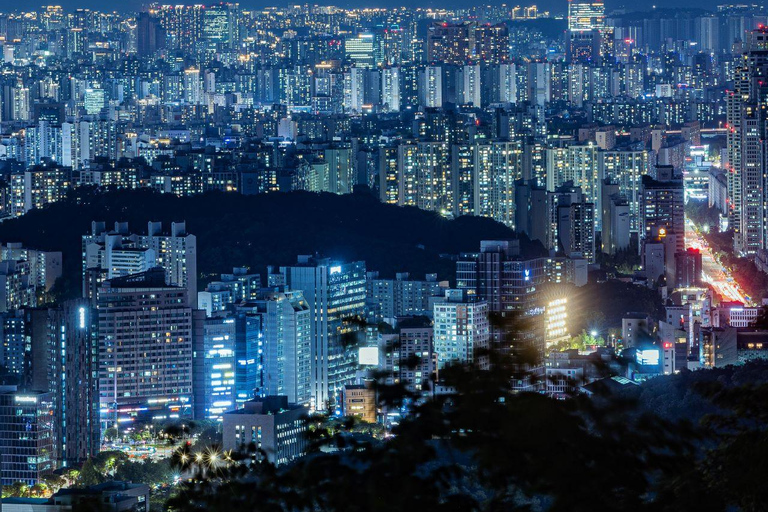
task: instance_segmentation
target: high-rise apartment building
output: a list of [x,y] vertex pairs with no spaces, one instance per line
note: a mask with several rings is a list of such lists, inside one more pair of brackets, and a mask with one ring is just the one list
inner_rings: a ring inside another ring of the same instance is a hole
[[[146,235],[131,234],[127,223],[115,223],[114,230],[108,232],[103,222],[92,222],[91,233],[82,237],[83,257],[83,272],[92,269],[104,269],[108,279],[144,272],[154,267],[163,267],[167,284],[184,288],[187,304],[194,307],[197,303],[197,265],[196,236],[186,232],[186,224],[182,222],[172,222],[170,233],[163,233],[161,222],[149,222]],[[84,296],[89,296],[87,290],[84,283]]]
[[435,22],[428,27],[427,40],[427,61],[448,64],[461,65],[473,58],[475,47],[475,34],[476,22],[466,22],[458,24],[451,24],[443,22]]
[[740,58],[734,72],[734,88],[726,96],[727,114],[727,152],[728,188],[730,208],[729,223],[734,227],[734,248],[741,253],[753,255],[768,245],[766,230],[766,180],[764,171],[768,162],[767,157],[765,118],[768,105],[768,30],[762,27],[747,34],[746,51]]
[[139,415],[150,418],[165,419],[192,417],[193,373],[193,316],[204,316],[204,312],[192,309],[187,303],[186,289],[166,284],[165,273],[160,267],[146,272],[107,280],[100,287],[97,301],[99,370],[99,399],[103,424],[109,426]]
[[490,340],[490,329],[488,317],[489,311],[487,302],[476,295],[471,295],[465,290],[447,290],[443,299],[435,303],[433,315],[434,323],[434,351],[436,356],[438,371],[451,363],[471,363],[480,361],[478,352],[488,348]]

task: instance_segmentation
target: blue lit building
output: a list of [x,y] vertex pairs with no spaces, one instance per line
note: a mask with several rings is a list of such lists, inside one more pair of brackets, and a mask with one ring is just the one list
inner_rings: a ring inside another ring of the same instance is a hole
[[198,344],[193,352],[195,373],[194,386],[195,417],[199,419],[213,419],[220,420],[223,412],[238,408],[259,394],[262,380],[260,319],[256,316],[240,312],[226,316],[207,318],[203,325],[203,335],[197,338]]
[[257,396],[261,395],[261,389],[263,385],[262,344],[261,322],[259,318],[248,314],[239,314],[235,317],[236,335],[235,355],[236,359],[235,381],[235,399],[238,407]]
[[312,350],[312,313],[301,291],[284,289],[284,286],[271,290],[264,290],[258,299],[242,305],[241,309],[259,318],[261,327],[260,339],[261,381],[262,394],[286,396],[290,404],[309,404],[312,397]]
[[0,391],[0,478],[2,485],[10,485],[17,481],[32,485],[39,483],[42,477],[56,469],[57,450],[56,450],[54,405],[52,393],[33,391],[25,392],[17,390],[16,386],[1,386]]

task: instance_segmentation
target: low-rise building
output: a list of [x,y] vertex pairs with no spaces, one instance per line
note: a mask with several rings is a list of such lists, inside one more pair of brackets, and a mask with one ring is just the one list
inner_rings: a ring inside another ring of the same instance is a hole
[[150,508],[150,491],[148,485],[135,483],[118,481],[111,481],[85,488],[74,488],[62,489],[49,498],[4,498],[2,504],[2,512],[67,512],[86,509],[96,509],[102,512],[148,512]]
[[231,411],[223,414],[223,449],[240,452],[257,451],[257,461],[265,460],[276,465],[287,463],[306,454],[308,444],[306,436],[308,428],[306,420],[308,409],[304,406],[289,404],[286,396],[267,396],[244,403],[244,408]]
[[344,415],[356,417],[365,422],[370,423],[375,423],[377,419],[376,392],[372,387],[364,385],[346,385],[343,393]]

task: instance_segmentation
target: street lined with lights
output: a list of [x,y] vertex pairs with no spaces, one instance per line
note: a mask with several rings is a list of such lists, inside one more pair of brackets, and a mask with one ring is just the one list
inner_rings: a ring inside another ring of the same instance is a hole
[[686,246],[700,251],[702,256],[702,278],[704,282],[712,285],[715,290],[724,300],[741,302],[746,305],[753,305],[746,296],[727,268],[717,261],[709,245],[706,241],[698,232],[694,223],[690,219],[686,219],[686,229],[685,233],[686,241]]

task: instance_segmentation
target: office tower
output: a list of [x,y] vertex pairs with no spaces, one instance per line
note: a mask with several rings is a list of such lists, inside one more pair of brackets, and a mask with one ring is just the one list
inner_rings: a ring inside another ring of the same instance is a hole
[[765,181],[761,170],[765,168],[765,131],[764,120],[766,80],[768,73],[768,30],[762,27],[747,34],[746,52],[738,58],[734,73],[734,87],[726,96],[727,116],[727,151],[728,189],[730,203],[729,224],[734,230],[734,249],[742,253],[753,254],[765,247],[766,241],[764,226]]
[[585,1],[569,0],[568,7],[568,30],[575,31],[582,31],[599,30],[605,28],[605,7],[603,2],[593,2]]
[[137,54],[141,57],[147,57],[152,55],[157,51],[165,48],[165,42],[166,34],[158,19],[148,12],[140,12],[137,17]]
[[308,412],[306,407],[289,403],[286,396],[269,396],[248,401],[243,408],[223,414],[223,450],[245,453],[253,449],[257,450],[257,458],[260,462],[263,458],[275,465],[285,464],[305,455],[309,447],[307,436],[309,425],[306,419]]
[[377,393],[369,381],[364,384],[346,385],[343,390],[343,406],[342,413],[344,416],[353,417],[363,422],[370,423],[376,423],[377,419]]
[[194,418],[220,420],[224,412],[238,408],[262,392],[262,325],[259,317],[239,309],[236,313],[205,319],[203,326],[203,335],[194,337],[195,346],[193,350],[194,368]]
[[425,107],[439,108],[443,106],[443,91],[442,68],[439,66],[427,66],[418,72],[418,100],[419,104]]
[[741,207],[737,245],[740,252],[747,254],[755,254],[766,247],[766,232],[765,225],[766,213],[765,202],[766,198],[765,189],[766,182],[764,172],[766,166],[765,149],[765,117],[764,106],[747,104],[743,106],[740,124],[741,136],[740,144],[741,152],[740,165]]
[[588,202],[579,188],[571,186],[567,183],[554,192],[548,194],[550,213],[553,217],[549,248],[564,254],[568,257],[584,258],[591,263],[595,263],[595,210],[594,203]]
[[701,253],[698,249],[688,248],[686,251],[675,253],[675,270],[674,272],[675,278],[674,288],[686,288],[702,286],[702,257]]
[[529,378],[516,380],[513,384],[517,389],[535,389],[535,382],[530,376],[544,374],[543,359],[545,348],[544,321],[541,298],[542,287],[547,281],[547,257],[525,259],[520,251],[519,241],[515,240],[481,241],[480,253],[462,254],[457,264],[456,287],[487,301],[489,311],[499,318],[498,324],[491,327],[491,337],[495,346],[504,352],[518,353],[530,347],[542,357],[541,362],[526,366]]
[[[194,364],[194,418],[220,420],[223,413],[237,408],[235,398],[235,369],[237,365],[235,354],[236,337],[234,319],[221,317],[205,319],[201,346],[195,347],[193,352]],[[196,337],[196,341],[200,342],[200,337]]]
[[427,61],[456,65],[463,65],[474,56],[475,46],[475,32],[476,24],[472,22],[466,22],[459,24],[454,24],[435,22],[428,27],[427,40]]
[[474,59],[479,62],[489,64],[501,64],[509,61],[509,34],[507,26],[502,23],[493,25],[487,24],[476,27],[474,33]]
[[167,34],[170,48],[179,49],[190,52],[202,36],[203,22],[203,13],[206,8],[202,5],[191,5],[187,6],[183,5],[163,5],[149,11],[159,18],[161,26],[164,28]]
[[307,405],[311,403],[313,390],[312,367],[312,351],[313,339],[312,334],[313,314],[301,291],[277,287],[270,290],[264,290],[258,298],[245,304],[242,309],[259,318],[261,326],[259,341],[261,360],[261,394],[266,395],[285,395],[290,403]]
[[261,285],[261,274],[250,274],[247,267],[235,267],[231,274],[221,274],[219,280],[208,283],[205,291],[198,293],[198,308],[205,310],[208,316],[225,311],[229,305],[251,300],[257,298]]
[[608,254],[614,254],[618,251],[628,248],[630,243],[631,222],[630,205],[623,195],[619,191],[619,185],[611,182],[610,178],[606,178],[602,186],[601,215],[601,236],[602,252]]
[[85,90],[84,99],[84,106],[86,114],[91,115],[99,115],[106,105],[106,91],[99,88],[90,88]]
[[378,272],[368,272],[366,278],[366,317],[372,324],[384,321],[394,325],[398,317],[419,316],[432,316],[431,298],[441,296],[448,285],[448,281],[437,281],[437,274],[427,274],[424,280],[411,279],[409,273],[397,273],[394,279],[381,279]]
[[349,263],[335,262],[328,259],[317,259],[307,256],[299,256],[298,266],[280,267],[283,282],[289,289],[301,291],[309,306],[312,315],[311,332],[312,337],[311,354],[312,405],[317,410],[325,410],[330,406],[339,404],[343,386],[352,382],[356,368],[356,354],[354,339],[360,328],[356,320],[365,314],[365,263],[361,261]]
[[14,386],[0,386],[0,480],[3,485],[11,485],[16,482],[22,482],[31,486],[42,482],[44,476],[52,473],[56,468],[56,458],[55,419],[51,394],[37,391],[23,391]]
[[66,57],[69,59],[76,59],[86,51],[87,47],[87,32],[82,28],[71,28],[65,32]]
[[477,352],[489,348],[490,330],[488,318],[489,311],[487,302],[474,295],[470,295],[467,290],[447,290],[443,299],[435,303],[433,315],[434,323],[434,351],[436,355],[438,371],[451,363],[472,363],[478,360]]
[[534,180],[518,180],[515,184],[515,226],[518,231],[524,233],[532,240],[538,240],[543,244],[547,244],[548,214],[548,208],[547,193],[545,188],[537,185]]
[[432,389],[431,379],[436,370],[436,358],[434,350],[434,331],[432,327],[422,328],[402,328],[398,334],[391,334],[379,335],[380,370],[385,374],[385,383],[389,385],[401,384],[409,392],[419,394],[428,394]]
[[659,173],[658,180],[648,176],[642,176],[641,235],[645,241],[649,241],[658,237],[664,238],[672,235],[676,236],[675,248],[674,252],[681,252],[685,251],[684,226],[684,189],[682,180],[673,178],[672,168],[657,168]]
[[567,49],[569,61],[580,61],[597,60],[601,53],[602,38],[606,37],[605,8],[603,2],[591,1],[569,0],[568,9],[568,45]]
[[98,344],[94,311],[86,299],[77,299],[65,302],[56,312],[54,328],[59,338],[54,351],[60,361],[59,365],[58,394],[61,398],[57,408],[58,418],[61,418],[59,445],[59,455],[67,465],[82,463],[100,451],[98,375]]
[[[90,269],[106,269],[106,278],[109,279],[144,272],[156,266],[164,268],[166,282],[171,285],[185,288],[187,303],[195,307],[197,303],[197,263],[196,236],[186,232],[186,222],[173,222],[169,233],[163,233],[161,222],[149,222],[146,235],[131,234],[127,223],[116,222],[113,231],[107,231],[104,223],[93,221],[90,235],[83,235],[82,240],[84,273]],[[88,296],[84,281],[84,296]]]
[[546,299],[545,310],[545,339],[547,348],[570,339],[567,322],[568,314],[568,298],[560,295],[554,295]]
[[237,41],[237,12],[232,10],[234,6],[231,4],[219,4],[206,7],[202,14],[202,38],[223,48],[227,48]]
[[26,368],[26,381],[31,389],[49,392],[54,416],[54,436],[57,455],[64,465],[77,465],[99,452],[100,446],[99,407],[97,374],[98,370],[98,356],[94,314],[87,300],[79,299],[65,302],[58,308],[25,309],[23,322],[28,345]]
[[383,61],[383,57],[381,53],[381,42],[378,34],[370,33],[361,33],[354,36],[347,37],[344,42],[345,56],[350,65],[360,68],[375,68]]
[[107,280],[100,287],[97,300],[99,369],[99,394],[103,425],[108,426],[121,422],[138,414],[147,418],[183,418],[192,416],[193,367],[193,316],[205,315],[189,307],[185,289],[166,284],[165,273],[160,267],[141,273]]

